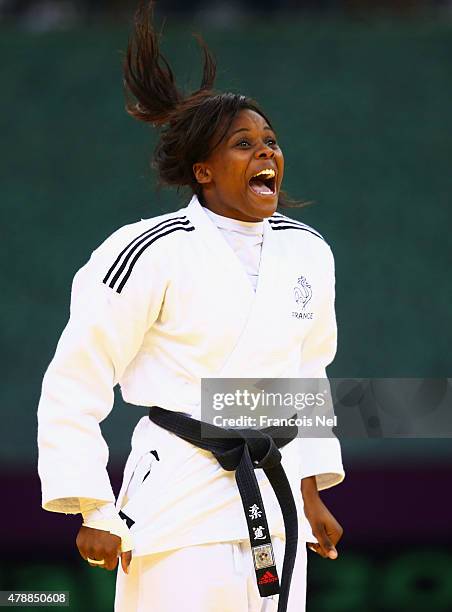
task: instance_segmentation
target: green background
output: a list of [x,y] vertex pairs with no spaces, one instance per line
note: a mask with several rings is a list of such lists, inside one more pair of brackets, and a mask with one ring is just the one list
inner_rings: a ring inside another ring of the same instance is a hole
[[[254,22],[232,30],[203,31],[219,62],[218,87],[256,96],[273,121],[286,157],[285,188],[295,197],[317,202],[290,214],[317,228],[331,244],[336,257],[339,348],[330,376],[441,377],[451,375],[451,274],[452,110],[452,24],[431,19],[354,21],[301,18],[291,23],[275,20],[271,25]],[[71,278],[97,245],[119,226],[185,205],[187,198],[172,191],[157,192],[148,164],[157,135],[124,113],[120,63],[128,30],[94,27],[56,33],[32,34],[6,28],[0,29],[0,131],[1,137],[0,192],[3,238],[0,244],[3,265],[2,320],[2,373],[0,415],[8,426],[0,429],[0,459],[9,471],[22,464],[36,470],[35,416],[41,380],[67,318]],[[451,610],[450,555],[439,544],[427,549],[414,547],[386,552],[370,534],[369,551],[345,552],[338,570],[319,560],[312,563],[313,596],[309,611],[328,610],[338,612]],[[71,589],[75,610],[110,610],[113,577],[81,566],[75,551],[67,566],[19,559],[0,565],[2,588]],[[344,444],[344,459],[360,462],[442,461],[452,455],[449,441],[386,441]],[[194,89],[199,81],[199,55],[189,35],[198,25],[180,23],[166,27],[165,48],[181,82]],[[114,461],[121,462],[128,451],[129,432],[141,412],[132,408],[125,412],[119,404],[104,426]],[[420,575],[423,569],[435,568],[435,577]]]
[[[439,377],[452,373],[450,306],[452,296],[450,232],[452,221],[451,195],[452,123],[452,24],[433,19],[347,21],[298,18],[292,25],[276,19],[271,26],[256,22],[231,30],[210,30],[202,32],[219,59],[218,87],[256,96],[275,123],[286,158],[285,188],[295,197],[316,202],[312,206],[288,213],[317,228],[332,245],[336,259],[339,348],[330,376]],[[2,148],[0,199],[5,233],[0,247],[3,261],[2,338],[5,383],[1,388],[1,407],[14,407],[16,436],[5,430],[1,437],[0,455],[9,461],[30,461],[34,452],[33,418],[42,376],[67,318],[71,278],[96,246],[120,225],[185,205],[188,197],[166,189],[158,193],[148,164],[157,134],[125,115],[122,87],[121,64],[128,29],[87,28],[37,35],[3,28],[0,37],[0,129]],[[200,77],[200,56],[190,34],[198,24],[180,23],[166,27],[164,48],[183,86],[196,88]],[[123,456],[129,444],[113,435],[112,450]],[[130,417],[118,416],[118,425]]]

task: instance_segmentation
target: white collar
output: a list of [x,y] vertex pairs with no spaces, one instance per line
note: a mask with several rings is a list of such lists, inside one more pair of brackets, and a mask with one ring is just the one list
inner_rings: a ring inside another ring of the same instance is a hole
[[247,222],[219,215],[206,207],[202,207],[204,212],[219,229],[236,232],[246,235],[255,236],[263,236],[264,226],[263,221],[257,222]]

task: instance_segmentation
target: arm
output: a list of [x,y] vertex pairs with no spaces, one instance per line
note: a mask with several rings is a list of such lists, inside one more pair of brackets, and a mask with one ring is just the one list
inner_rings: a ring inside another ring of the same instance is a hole
[[[318,544],[310,544],[310,547],[322,556],[334,559],[338,556],[335,546],[342,535],[342,528],[323,503],[319,495],[319,491],[333,486],[341,482],[345,476],[342,462],[340,444],[331,430],[326,437],[316,438],[306,437],[299,439],[301,489],[305,513]],[[322,383],[327,380],[326,367],[335,357],[337,341],[337,330],[334,306],[335,290],[334,259],[328,246],[328,254],[326,265],[325,294],[309,334],[302,346],[302,363],[301,378],[323,379]],[[332,405],[328,404],[327,410],[332,412]]]
[[343,530],[341,526],[322,501],[319,495],[315,476],[303,478],[301,484],[301,491],[303,498],[305,514],[311,526],[312,531],[319,543],[308,543],[309,548],[324,558],[336,559],[338,555],[336,545],[342,536]]
[[38,440],[39,452],[38,469],[42,486],[42,504],[44,509],[57,512],[78,513],[88,498],[101,505],[115,502],[107,471],[108,449],[98,424],[111,412],[113,404],[113,389],[141,347],[144,335],[158,315],[164,295],[164,283],[157,273],[150,292],[149,271],[140,260],[122,294],[117,293],[102,283],[105,273],[129,238],[119,231],[95,252],[89,262],[75,275],[72,292],[70,319],[61,337],[54,357],[45,375],[38,411]]

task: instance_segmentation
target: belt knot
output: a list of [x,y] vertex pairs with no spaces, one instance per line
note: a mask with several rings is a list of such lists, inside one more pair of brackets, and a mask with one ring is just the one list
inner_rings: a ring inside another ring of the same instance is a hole
[[232,447],[225,451],[221,452],[213,452],[223,469],[230,471],[236,470],[245,453],[249,454],[254,469],[270,469],[275,467],[280,464],[282,456],[271,435],[262,431],[247,428],[245,429],[236,429],[230,430],[234,438],[229,442],[233,443]]

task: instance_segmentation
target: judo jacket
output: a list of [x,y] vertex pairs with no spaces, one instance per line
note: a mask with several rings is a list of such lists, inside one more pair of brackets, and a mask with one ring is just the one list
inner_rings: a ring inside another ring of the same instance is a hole
[[[124,401],[141,406],[158,406],[200,418],[200,387],[202,378],[326,378],[325,369],[336,353],[336,322],[334,308],[334,262],[330,247],[315,229],[277,213],[264,221],[264,237],[256,293],[240,261],[205,212],[195,196],[187,206],[175,212],[124,226],[108,238],[92,255],[88,263],[77,272],[73,282],[70,317],[44,378],[38,412],[39,475],[41,479],[43,509],[74,514],[80,511],[79,498],[115,501],[107,471],[108,449],[99,425],[112,411],[115,385],[119,383]],[[224,471],[211,454],[161,429],[144,416],[135,428],[117,506],[134,520],[135,556],[200,543],[247,539],[247,527],[233,474]],[[319,490],[333,486],[344,478],[339,441],[332,436],[324,438],[298,438],[282,449],[282,460],[300,511],[301,537],[314,539],[303,513],[299,479],[315,474]],[[257,472],[272,534],[284,534],[279,507],[262,471]]]

